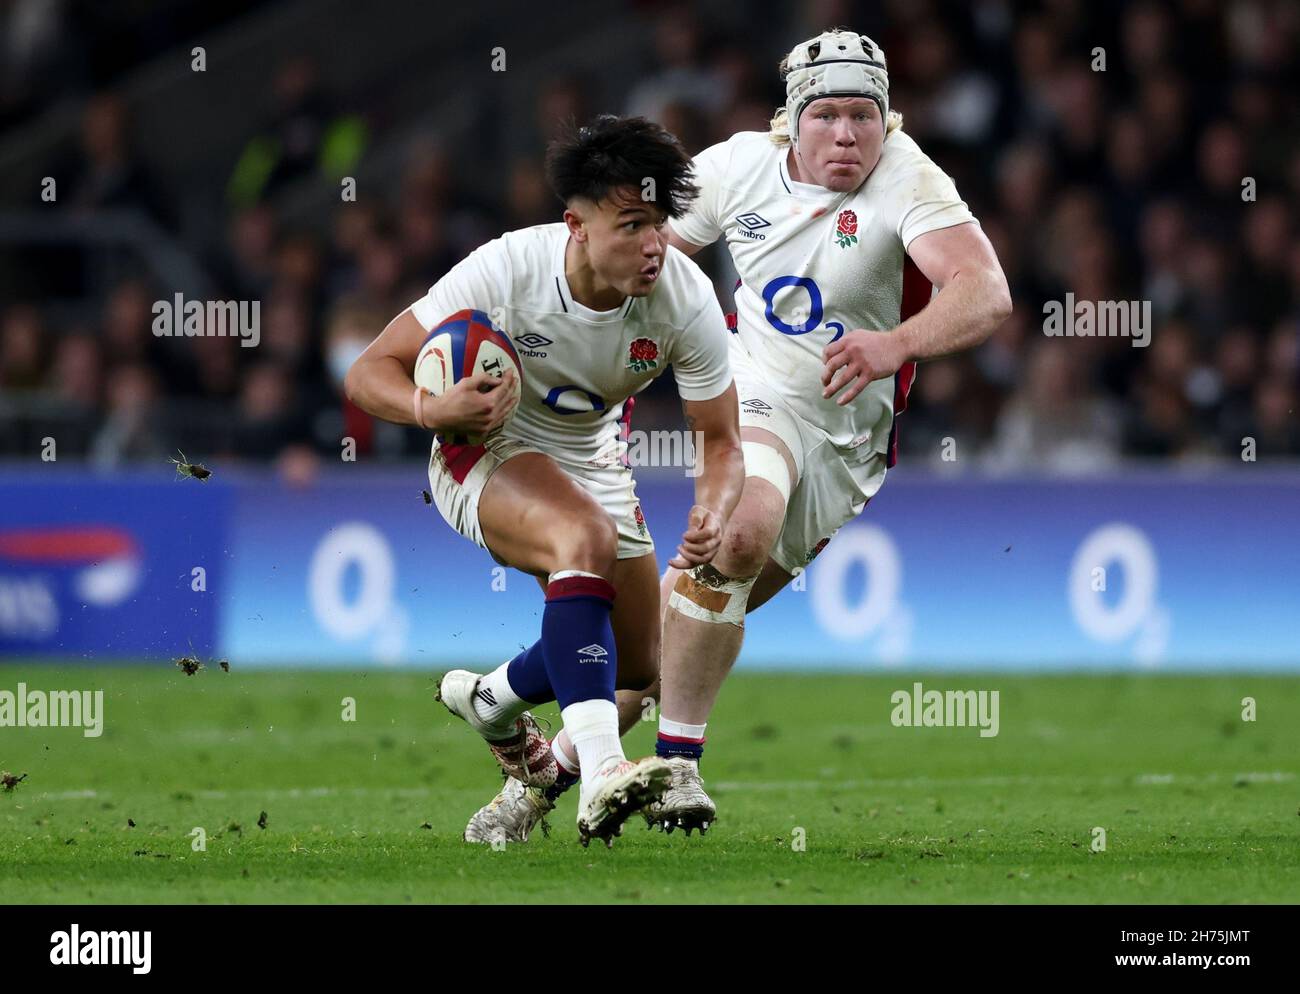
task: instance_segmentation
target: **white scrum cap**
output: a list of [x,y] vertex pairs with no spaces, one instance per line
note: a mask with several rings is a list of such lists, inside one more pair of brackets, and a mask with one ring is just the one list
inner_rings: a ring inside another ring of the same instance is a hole
[[866,36],[847,31],[825,33],[797,45],[786,58],[786,102],[791,140],[797,149],[798,143],[799,116],[811,101],[825,97],[863,96],[874,100],[879,108],[883,127],[887,125],[888,105],[888,75],[883,50]]

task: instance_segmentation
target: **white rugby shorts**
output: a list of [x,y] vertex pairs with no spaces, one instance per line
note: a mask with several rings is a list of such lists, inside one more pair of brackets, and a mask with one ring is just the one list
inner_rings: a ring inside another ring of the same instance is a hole
[[596,467],[567,461],[521,440],[497,434],[480,445],[433,445],[428,469],[431,495],[441,515],[453,529],[482,548],[487,548],[479,521],[478,510],[481,494],[492,474],[508,459],[525,452],[540,452],[551,458],[597,500],[600,505],[615,521],[618,533],[618,559],[636,558],[653,552],[654,546],[637,496],[631,468],[621,465]]
[[792,485],[783,527],[770,556],[785,571],[792,574],[807,567],[842,525],[858,516],[883,484],[887,470],[887,453],[873,451],[869,443],[854,449],[838,449],[819,428],[796,415],[778,394],[756,374],[743,348],[733,339],[730,355],[738,394],[741,426],[763,429],[779,437],[793,456],[798,476]]

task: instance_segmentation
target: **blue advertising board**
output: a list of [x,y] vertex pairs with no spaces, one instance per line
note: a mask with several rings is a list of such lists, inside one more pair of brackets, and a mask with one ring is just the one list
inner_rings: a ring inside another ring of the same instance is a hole
[[[742,667],[776,669],[876,669],[880,668],[1300,670],[1300,472],[1249,468],[1211,476],[1145,472],[1089,479],[939,478],[896,470],[860,518],[846,526],[788,589],[748,618]],[[48,470],[0,473],[0,651],[4,656],[139,659],[195,653],[228,657],[244,666],[483,666],[501,662],[538,637],[543,598],[534,578],[499,567],[487,553],[456,535],[421,497],[422,467],[380,471],[358,466],[333,471],[306,488],[283,483],[270,474],[226,472],[206,485],[155,474],[103,476]],[[680,473],[640,471],[639,495],[663,562],[675,546],[692,499],[692,481]]]
[[173,483],[167,473],[114,475],[52,467],[0,473],[0,654],[21,656],[50,655],[101,659],[216,652],[217,621],[230,551],[225,541],[233,492],[229,486]]

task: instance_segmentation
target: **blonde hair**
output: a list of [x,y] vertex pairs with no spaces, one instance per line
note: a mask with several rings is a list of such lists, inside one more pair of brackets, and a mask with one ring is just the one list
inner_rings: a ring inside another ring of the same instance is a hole
[[[786,107],[780,107],[770,122],[768,137],[770,141],[779,146],[789,145],[791,143],[788,113]],[[888,113],[886,123],[886,137],[902,127],[903,123],[903,118],[902,114],[891,109]]]

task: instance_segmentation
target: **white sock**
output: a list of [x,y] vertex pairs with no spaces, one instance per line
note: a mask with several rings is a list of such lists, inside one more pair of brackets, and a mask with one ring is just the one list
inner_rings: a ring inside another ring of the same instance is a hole
[[[658,730],[661,736],[667,736],[679,740],[686,740],[703,744],[707,723],[697,725],[678,722],[667,718],[661,710]],[[698,766],[700,759],[683,756],[676,756],[672,758],[682,758]]]
[[571,745],[567,750],[563,745],[561,736],[557,735],[552,741],[551,746],[558,765],[567,773],[577,777],[580,773],[580,765],[577,756],[573,754]]
[[577,754],[583,777],[584,794],[587,784],[595,774],[607,765],[625,760],[619,735],[618,712],[614,702],[599,699],[573,703],[560,711],[564,727]]
[[677,722],[667,718],[661,711],[659,721],[659,731],[664,734],[681,738],[698,739],[704,739],[707,723],[695,725]]
[[530,703],[521,699],[509,684],[507,673],[509,663],[507,662],[481,678],[472,699],[472,704],[475,714],[485,723],[513,731],[515,719],[530,707]]

